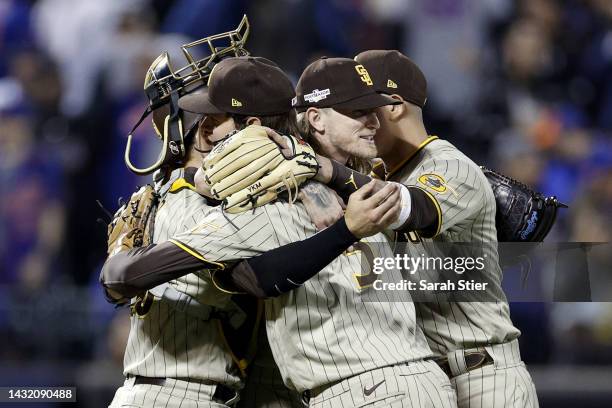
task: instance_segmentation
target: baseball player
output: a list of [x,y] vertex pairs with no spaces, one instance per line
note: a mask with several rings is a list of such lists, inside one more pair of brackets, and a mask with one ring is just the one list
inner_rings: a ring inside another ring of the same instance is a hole
[[[424,76],[413,63],[397,52],[370,51],[359,55],[356,60],[369,66],[378,89],[386,93],[397,92],[392,96],[403,103],[380,108],[381,128],[376,135],[376,148],[385,163],[377,169],[390,169],[382,177],[409,185],[408,192],[412,208],[405,224],[391,232],[398,240],[407,242],[408,253],[413,257],[436,256],[435,247],[424,243],[431,242],[477,242],[486,251],[487,267],[490,273],[488,296],[493,296],[493,301],[449,303],[436,299],[431,303],[416,303],[420,323],[438,357],[438,362],[452,379],[462,406],[478,403],[484,406],[537,406],[537,397],[533,383],[521,360],[516,339],[520,333],[510,321],[507,302],[501,288],[501,276],[496,249],[495,202],[488,183],[480,169],[470,160],[447,142],[427,136],[420,111],[425,102],[426,92]],[[350,139],[351,131],[341,135],[328,134],[328,140],[321,137],[326,126],[335,126],[341,118],[336,112],[322,112],[309,108],[305,115],[315,143],[340,145],[349,148],[365,157],[373,157],[372,146],[358,147],[359,139]],[[339,169],[334,168],[335,181],[330,184],[341,193],[347,190],[345,185],[355,184],[355,189],[368,179],[351,172],[338,177]],[[282,274],[282,263],[263,262],[258,257],[238,266],[255,276],[264,268],[274,268]],[[320,100],[335,92],[325,84],[311,84],[309,93],[303,92],[313,105],[321,106]],[[303,276],[317,272],[315,267]],[[315,257],[320,258],[325,254],[317,253]],[[329,176],[320,180],[329,182]]]
[[[241,287],[254,293],[277,297],[266,300],[267,331],[274,357],[288,386],[304,394],[311,406],[409,406],[455,406],[454,395],[447,377],[433,361],[424,361],[431,353],[415,320],[414,304],[406,301],[390,302],[387,293],[371,293],[369,303],[361,300],[362,291],[370,291],[361,277],[365,274],[357,251],[340,255],[313,278],[298,287],[299,278],[266,273],[244,282]],[[314,235],[315,229],[301,204],[278,200],[247,212],[228,214],[216,208],[203,214],[198,226],[187,233],[177,235],[168,242],[148,247],[141,251],[122,252],[110,258],[104,266],[103,274],[106,285],[113,288],[113,281],[138,289],[150,274],[168,278],[203,265],[215,270],[215,277],[223,276],[227,262],[247,258]],[[280,107],[289,112],[293,90],[287,76],[263,61],[237,58],[220,62],[210,76],[208,97],[203,99],[197,111],[220,115],[225,112],[244,117],[247,124],[262,124],[260,117],[277,113]],[[388,98],[375,93],[364,67],[348,59],[329,59],[307,69],[304,74],[326,78],[336,74],[349,79],[344,85],[335,85],[330,103],[348,110],[345,125],[360,121],[359,132],[369,139],[379,124],[371,109],[393,102]],[[340,243],[349,245],[369,233],[355,227],[354,214],[329,229]],[[376,256],[393,256],[380,234],[356,244],[357,248]],[[389,201],[400,202],[397,187],[389,185],[369,197],[385,206]],[[218,128],[235,129],[235,116],[224,115],[216,118]],[[356,194],[357,198],[348,201],[347,215],[358,200],[367,201],[365,188]],[[325,152],[338,160],[346,160],[350,153],[340,149],[337,155],[334,151]],[[396,218],[400,206],[394,206],[387,224]],[[173,264],[156,265],[165,258]],[[240,81],[253,85],[247,91]],[[285,291],[293,283],[294,290]],[[278,297],[277,289],[285,292]],[[389,274],[400,274],[397,269]]]
[[[245,351],[235,356],[234,351],[255,345],[258,313],[255,300],[241,297],[240,307],[233,302],[229,294],[218,291],[211,283],[207,274],[198,271],[155,287],[137,298],[131,306],[131,328],[124,359],[125,384],[117,392],[110,407],[131,406],[234,406],[238,399],[238,391],[243,387],[246,366]],[[196,193],[194,187],[194,174],[201,165],[202,154],[210,150],[209,139],[211,127],[202,115],[177,110],[175,98],[153,111],[153,126],[164,144],[158,163],[146,169],[139,169],[132,164],[129,155],[129,142],[126,151],[126,165],[137,174],[146,174],[160,167],[164,168],[157,173],[164,177],[157,191],[162,200],[155,217],[154,242],[162,241],[182,230],[193,227],[192,212],[216,204]],[[203,72],[180,70],[182,77],[170,68],[168,55],[164,53],[152,64],[145,80],[145,91],[161,89],[165,92],[189,92],[182,88],[185,82],[195,86],[194,79],[207,77],[206,69],[218,54],[244,54],[242,47],[248,33],[248,21],[245,16],[237,30],[207,38],[200,41],[215,40],[230,36],[236,40],[232,46],[216,48],[207,61],[197,60]],[[264,336],[259,342],[260,351],[255,359],[257,366],[265,366],[267,371],[254,373],[261,382],[269,382],[278,387],[272,400],[266,393],[259,392],[256,404],[244,404],[240,406],[275,407],[297,407],[296,396],[288,393],[273,362],[266,359],[267,341]],[[147,92],[152,106],[160,106],[164,94]],[[135,295],[115,292],[108,295],[115,301]],[[248,386],[244,393],[253,394]],[[169,174],[168,168],[177,168]]]
[[426,79],[415,63],[397,51],[372,50],[361,53],[355,59],[370,71],[377,90],[398,100],[401,104],[379,108],[378,113],[381,124],[375,139],[378,153],[384,163],[376,169],[385,179],[419,187],[426,192],[436,210],[436,217],[431,228],[396,235],[396,239],[408,242],[407,251],[413,256],[429,253],[427,242],[462,242],[481,243],[487,259],[487,273],[491,276],[489,293],[496,296],[496,301],[480,302],[420,302],[416,304],[419,322],[441,366],[449,376],[457,393],[459,406],[506,407],[538,407],[538,401],[534,385],[521,359],[517,337],[521,333],[512,323],[509,314],[509,306],[501,288],[502,275],[497,252],[497,235],[495,225],[495,198],[487,180],[478,166],[449,142],[427,134],[422,118],[422,109],[426,101]]
[[[145,407],[164,406],[208,406],[212,407],[231,406],[238,400],[238,390],[243,387],[240,364],[225,341],[224,330],[220,323],[222,314],[224,321],[242,317],[239,309],[234,306],[229,295],[218,291],[202,272],[195,272],[154,288],[136,300],[132,308],[130,321],[131,326],[124,359],[125,384],[117,390],[110,407],[135,406]],[[201,116],[185,112],[180,115],[187,130],[190,123],[197,123],[185,136],[185,146],[187,153],[184,166],[172,172],[167,180],[160,188],[161,202],[155,218],[153,242],[162,241],[182,230],[192,227],[191,213],[197,209],[209,207],[209,202],[194,191],[193,180],[195,173],[201,162],[201,151],[211,149],[206,139],[208,131]],[[154,112],[154,123],[156,128],[163,129],[167,109],[161,108]]]
[[[501,274],[496,247],[495,200],[488,182],[480,168],[448,142],[427,135],[421,114],[426,98],[426,83],[423,74],[410,60],[396,51],[366,51],[355,58],[367,68],[378,91],[391,96],[401,103],[379,107],[380,128],[373,139],[376,153],[372,153],[372,146],[357,147],[358,140],[349,138],[351,131],[327,141],[321,137],[327,114],[336,115],[330,117],[333,127],[339,117],[333,112],[321,113],[309,107],[304,116],[317,142],[356,147],[354,152],[365,157],[380,156],[384,162],[373,170],[381,178],[402,183],[402,200],[410,203],[408,214],[400,215],[400,227],[387,232],[396,240],[405,242],[408,254],[414,258],[439,255],[429,243],[454,242],[481,243],[487,259],[488,295],[494,301],[482,302],[450,302],[436,298],[431,302],[416,302],[418,320],[440,365],[450,378],[457,393],[459,406],[538,406],[537,397],[533,383],[520,357],[517,338],[520,333],[512,324],[506,299],[501,288]],[[370,179],[340,167],[337,162],[329,162],[319,157],[322,166],[317,178],[331,186],[345,198]],[[316,95],[310,105],[321,106],[317,99],[327,92],[326,84],[312,84],[306,96]],[[261,267],[271,267],[270,261],[263,265],[257,257],[238,267],[257,275]],[[317,272],[312,270],[303,275]]]

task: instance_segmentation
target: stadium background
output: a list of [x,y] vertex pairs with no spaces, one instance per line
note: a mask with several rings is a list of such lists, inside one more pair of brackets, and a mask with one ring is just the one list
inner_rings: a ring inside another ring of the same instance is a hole
[[[247,45],[253,54],[272,58],[295,79],[315,56],[352,56],[364,49],[382,48],[402,50],[419,64],[428,77],[430,93],[425,112],[429,132],[450,140],[479,163],[497,169],[570,204],[549,236],[548,241],[610,242],[612,214],[612,0],[175,0],[105,0],[0,0],[0,339],[0,386],[69,385],[78,387],[78,407],[100,407],[110,400],[121,379],[121,362],[128,329],[126,312],[106,305],[96,281],[105,255],[105,229],[95,222],[100,215],[95,199],[115,210],[117,197],[126,196],[144,180],[130,174],[123,164],[125,136],[146,105],[141,86],[146,68],[160,52],[167,49],[176,57],[179,45],[205,36],[235,28],[244,12],[251,20],[251,36]],[[523,333],[520,339],[523,356],[534,376],[542,407],[609,406],[612,396],[612,303],[512,303],[512,318]],[[156,144],[148,122],[136,132],[137,163],[148,164],[156,157]]]

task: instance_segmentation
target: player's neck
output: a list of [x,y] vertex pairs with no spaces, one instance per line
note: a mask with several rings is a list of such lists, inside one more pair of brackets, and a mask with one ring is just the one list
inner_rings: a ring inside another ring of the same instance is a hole
[[399,122],[394,130],[392,140],[392,145],[390,149],[386,149],[386,154],[381,156],[387,170],[395,168],[409,157],[413,156],[420,146],[429,136],[422,121],[416,121],[408,119],[404,119]]
[[203,160],[203,159],[202,155],[191,150],[188,155],[187,160],[184,166],[185,168],[190,167],[198,168],[202,166]]

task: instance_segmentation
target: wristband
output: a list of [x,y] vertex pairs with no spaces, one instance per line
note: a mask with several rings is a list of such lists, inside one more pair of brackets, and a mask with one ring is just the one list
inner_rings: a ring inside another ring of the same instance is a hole
[[393,182],[394,184],[399,185],[401,197],[400,195],[401,205],[401,211],[398,217],[389,227],[389,228],[394,230],[404,225],[408,219],[411,213],[412,208],[411,201],[412,201],[410,193],[407,187],[399,183]]

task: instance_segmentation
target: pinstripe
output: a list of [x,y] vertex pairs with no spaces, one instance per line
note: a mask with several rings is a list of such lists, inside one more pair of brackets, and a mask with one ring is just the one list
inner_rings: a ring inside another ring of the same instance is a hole
[[[332,291],[334,299],[338,299],[338,295],[335,292],[333,286],[329,285],[329,281],[321,282],[321,275],[316,275],[316,281],[319,286],[321,291],[325,292],[326,288]],[[349,365],[349,361],[345,352],[341,349],[341,360],[343,360],[346,365]],[[340,331],[336,329],[335,323],[332,332],[335,336],[336,344],[340,341],[338,334]],[[321,299],[325,304],[326,311],[329,316],[333,313],[325,299]],[[346,331],[346,326],[344,320],[344,316],[342,313],[341,316],[342,330]],[[339,371],[337,366],[334,362],[337,371]],[[353,349],[352,345],[349,346]],[[356,352],[353,350],[355,354]]]
[[[307,315],[308,322],[310,326],[310,331],[308,334],[310,335],[313,344],[317,344],[317,340],[314,336],[312,325],[312,320],[313,310],[309,307],[308,296],[308,291],[304,291],[304,308],[310,312]],[[326,382],[330,382],[327,369],[322,370],[327,378]],[[328,343],[326,338],[324,338],[325,344],[329,353],[330,348],[330,344]],[[318,347],[313,348],[316,352],[320,361],[321,359]],[[319,320],[323,321],[323,319],[319,312]],[[335,366],[336,364],[336,360],[333,360]],[[336,365],[336,370],[339,371],[337,367]]]
[[[340,318],[342,325],[342,330],[348,333],[348,331],[345,320],[345,315],[341,313]],[[339,298],[339,295],[335,291],[333,286],[329,285],[329,289],[334,293],[335,300]],[[354,355],[358,353],[353,346],[352,343],[348,343]],[[365,367],[359,359],[360,369],[365,371]],[[346,355],[342,349],[343,356],[344,360],[348,363],[348,359]],[[348,324],[355,332],[355,336],[357,333],[355,326]],[[343,268],[341,263],[341,273],[344,273]],[[320,280],[320,275],[317,275],[317,280]],[[338,334],[336,334],[336,338],[338,339]]]
[[[443,229],[439,240],[475,242],[495,241],[494,214],[494,202],[492,194],[483,184],[484,177],[472,162],[446,141],[436,140],[429,144],[402,169],[393,175],[392,179],[409,184],[416,184],[420,174],[431,173],[440,174],[459,194],[458,199],[448,192],[435,195],[443,209]],[[448,308],[442,308],[437,297],[438,303],[426,305],[419,303],[415,304],[421,318],[429,316],[422,326],[430,344],[434,349],[444,354],[446,350],[452,350],[462,344],[489,344],[494,339],[501,341],[515,337],[519,333],[511,324],[505,304],[505,298],[500,300],[500,304],[474,304],[460,303]],[[454,224],[467,225],[468,219],[472,220],[467,230],[455,229]],[[420,309],[433,307],[442,313],[423,313]],[[504,324],[488,324],[491,318]],[[448,336],[456,340],[450,343],[444,339]],[[447,325],[441,325],[445,318]],[[491,313],[481,313],[488,309]]]
[[[377,367],[381,364],[392,364],[425,356],[429,353],[422,347],[414,347],[415,319],[414,310],[404,305],[400,308],[388,301],[387,294],[381,297],[379,302],[359,302],[352,276],[360,271],[359,258],[342,256],[321,271],[318,276],[291,292],[266,302],[269,335],[280,337],[282,341],[271,339],[271,345],[286,381],[295,384],[299,390],[312,388],[320,384],[324,384]],[[312,235],[315,231],[301,204],[288,205],[278,202],[257,209],[253,212],[242,213],[241,219],[231,214],[226,215],[241,229],[243,242],[239,246],[230,244],[230,237],[235,240],[234,230],[223,225],[219,231],[193,231],[189,237],[181,233],[175,238],[181,242],[186,242],[201,254],[204,248],[209,249],[209,258],[228,263],[240,257],[263,252],[284,244]],[[213,209],[206,217],[212,223],[220,219]],[[368,332],[368,337],[362,340],[358,333]],[[263,214],[267,214],[259,222],[252,221]],[[236,248],[249,248],[236,254]],[[389,322],[397,322],[398,328]],[[213,239],[211,246],[205,246]],[[332,291],[336,296],[330,299]],[[384,239],[380,237],[372,241]]]
[[417,380],[414,375],[409,377],[414,381],[415,386],[414,387],[416,390],[417,402],[418,400],[417,406],[422,406],[421,403],[420,391],[419,388],[420,388],[418,383]]
[[[216,328],[208,327],[206,323],[182,313],[175,312],[174,307],[168,303],[156,299],[147,315],[142,319],[135,316],[131,318],[129,338],[124,358],[124,367],[127,374],[151,377],[176,377],[189,378],[193,377],[205,379],[209,378],[232,382],[238,381],[237,376],[226,373],[226,366],[231,366],[231,361],[224,362],[227,354],[216,346],[201,347],[209,339],[215,339]],[[168,194],[163,197],[156,218],[154,243],[164,240],[180,231],[193,227],[207,213],[203,198],[190,190],[186,189],[174,194]],[[183,404],[187,390],[176,391],[171,398],[160,391],[164,387],[140,386],[124,393],[126,401],[131,397],[132,403],[136,402],[142,393],[143,402],[155,406],[203,405],[196,402]],[[208,275],[191,274],[170,283],[174,288],[195,298],[206,298],[210,285],[201,280]],[[222,355],[213,360],[209,357],[220,351]],[[201,384],[197,384],[196,389],[201,390]],[[216,367],[211,366],[211,361],[215,361]],[[167,392],[175,390],[173,385]],[[177,177],[174,172],[172,182]]]
[[[401,169],[393,174],[392,179],[407,184],[418,184],[418,175],[429,173],[439,174],[455,189],[458,195],[433,193],[441,207],[444,215],[441,235],[429,241],[450,242],[455,241],[466,242],[495,243],[482,248],[489,254],[490,268],[494,278],[493,285],[501,285],[501,271],[494,261],[497,255],[495,221],[495,199],[485,177],[471,161],[446,141],[436,140],[429,144]],[[510,321],[507,301],[500,288],[494,294],[500,293],[497,302],[477,303],[458,303],[445,308],[437,295],[434,303],[416,303],[417,316],[432,348],[443,355],[457,348],[496,344],[515,339],[520,334]],[[461,378],[462,393],[467,394],[467,405],[486,406],[499,405],[498,394],[503,393],[503,405],[508,406],[509,387],[506,370],[495,371],[492,379],[470,373]],[[515,374],[514,387],[526,388],[527,398],[533,399],[532,382],[526,370],[520,370]],[[516,349],[507,344],[500,348],[504,359],[509,359],[506,350],[511,351],[515,361],[519,359]],[[493,394],[489,395],[490,387],[485,388],[486,384],[492,384]],[[415,251],[421,249],[418,245],[410,247]],[[504,375],[503,381],[497,379],[497,375]]]
[[[424,382],[428,381],[427,382],[432,386],[430,387],[423,386],[425,392],[428,396],[433,406],[443,406],[443,402],[439,393],[439,387],[437,387],[441,384],[436,385],[429,377],[433,374],[430,372],[426,372],[428,373],[424,373],[424,375],[420,375],[419,378]],[[439,403],[438,405],[437,401],[436,403],[427,390],[429,387],[431,390],[435,390],[438,398],[437,399]]]

